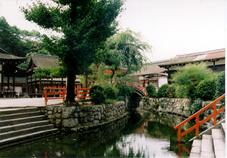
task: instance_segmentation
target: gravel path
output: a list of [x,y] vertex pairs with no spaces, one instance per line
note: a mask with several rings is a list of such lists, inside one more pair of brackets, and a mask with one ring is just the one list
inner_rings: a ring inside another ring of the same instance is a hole
[[[37,106],[45,106],[44,98],[0,98],[0,108],[13,107],[20,107]],[[56,100],[52,100],[48,101],[48,105],[55,104],[63,103],[61,99],[54,99]]]

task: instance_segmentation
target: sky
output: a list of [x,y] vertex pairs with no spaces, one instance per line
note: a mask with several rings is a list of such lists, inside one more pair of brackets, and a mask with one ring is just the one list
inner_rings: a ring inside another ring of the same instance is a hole
[[[120,29],[124,30],[126,29],[130,29],[140,34],[140,39],[151,45],[151,49],[145,53],[149,60],[150,61],[155,61],[167,59],[174,57],[176,55],[222,48],[225,48],[225,40],[224,36],[225,32],[225,0],[125,0],[124,8],[118,19]],[[35,24],[25,20],[24,16],[19,7],[28,4],[33,0],[0,0],[0,16],[4,16],[10,25],[15,25],[22,29],[30,30],[34,29],[43,32],[41,33],[47,32]],[[42,0],[47,1],[49,0]]]

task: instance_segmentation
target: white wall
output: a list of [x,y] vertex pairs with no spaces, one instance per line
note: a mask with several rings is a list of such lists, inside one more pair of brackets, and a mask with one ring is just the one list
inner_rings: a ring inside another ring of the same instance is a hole
[[159,89],[162,85],[169,83],[168,82],[167,76],[161,76],[163,77],[159,77],[158,80],[158,85]]

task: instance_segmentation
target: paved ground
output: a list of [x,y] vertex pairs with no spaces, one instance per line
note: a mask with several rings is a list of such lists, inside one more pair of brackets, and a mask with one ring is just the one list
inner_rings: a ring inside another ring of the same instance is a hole
[[[36,106],[45,106],[44,98],[0,98],[0,108],[13,107],[19,107]],[[48,101],[48,105],[55,104],[63,103],[62,102],[62,100],[58,99],[54,100],[52,100]]]

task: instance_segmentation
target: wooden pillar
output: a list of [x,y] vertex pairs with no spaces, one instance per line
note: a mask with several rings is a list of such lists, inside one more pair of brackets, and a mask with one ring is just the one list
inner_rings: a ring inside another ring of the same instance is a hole
[[3,93],[4,81],[4,73],[2,69],[1,74],[1,90]]
[[15,73],[13,73],[13,97],[15,97]]
[[7,86],[9,90],[10,79],[9,75],[9,73],[7,76]]
[[213,61],[213,70],[217,69],[216,68],[215,61]]
[[26,74],[26,93],[28,94],[29,93],[28,90],[28,74]]
[[36,90],[37,85],[36,84],[36,78],[35,76],[34,85],[34,97],[37,97]]

